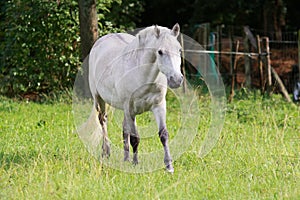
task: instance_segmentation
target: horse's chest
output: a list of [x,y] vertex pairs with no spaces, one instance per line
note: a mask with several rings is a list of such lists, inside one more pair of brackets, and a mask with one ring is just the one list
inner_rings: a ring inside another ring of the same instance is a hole
[[151,110],[152,106],[155,105],[160,104],[164,98],[165,98],[163,94],[158,92],[159,93],[148,93],[144,95],[134,99],[131,102],[132,109],[134,112],[134,114],[140,114],[147,111]]

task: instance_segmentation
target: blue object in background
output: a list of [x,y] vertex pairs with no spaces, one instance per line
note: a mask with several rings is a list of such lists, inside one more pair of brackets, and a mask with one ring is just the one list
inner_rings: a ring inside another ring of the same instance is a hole
[[298,80],[295,84],[293,94],[293,101],[296,102],[300,102],[300,80]]

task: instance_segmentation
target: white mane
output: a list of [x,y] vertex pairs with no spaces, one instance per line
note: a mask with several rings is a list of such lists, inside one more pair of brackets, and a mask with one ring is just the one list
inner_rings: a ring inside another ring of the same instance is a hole
[[[164,40],[166,35],[171,35],[173,31],[165,27],[154,25],[146,28],[138,32],[132,42],[128,44],[126,48],[124,50],[124,55],[128,54],[128,57],[133,58],[137,58],[140,56],[141,50],[153,49],[157,49],[157,44],[160,44],[162,40]],[[159,41],[155,40],[152,39],[159,39]]]

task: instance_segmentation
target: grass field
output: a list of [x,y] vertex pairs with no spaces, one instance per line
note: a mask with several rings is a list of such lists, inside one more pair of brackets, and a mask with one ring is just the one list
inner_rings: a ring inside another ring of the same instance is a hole
[[[200,132],[206,129],[206,123],[200,123],[199,132],[189,148],[174,164],[175,172],[172,176],[162,169],[151,173],[142,173],[138,174],[126,173],[102,165],[87,152],[77,135],[73,133],[75,128],[72,112],[72,105],[66,101],[47,102],[42,104],[22,101],[11,100],[0,96],[0,199],[164,199],[300,199],[300,108],[284,102],[281,97],[275,95],[270,98],[265,98],[250,92],[246,98],[238,94],[236,100],[227,106],[226,120],[220,139],[214,149],[205,158],[198,158],[197,153],[202,140]],[[116,127],[115,132],[121,137],[120,127]],[[203,115],[200,119],[205,121],[207,116]],[[113,123],[110,129],[111,133],[114,129]],[[208,98],[200,98],[205,102]],[[168,123],[172,128],[172,120]],[[208,109],[205,105],[202,109]]]

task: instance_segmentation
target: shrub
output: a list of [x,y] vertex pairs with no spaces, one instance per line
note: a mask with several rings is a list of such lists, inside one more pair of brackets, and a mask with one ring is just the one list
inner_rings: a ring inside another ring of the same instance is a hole
[[4,31],[4,39],[0,47],[2,60],[0,78],[1,90],[0,92],[11,95],[35,91],[36,92],[47,92],[57,89],[61,89],[72,84],[78,68],[80,66],[79,57],[79,43],[80,39],[77,6],[77,2],[73,0],[50,1],[38,0],[12,0],[7,2],[4,8],[5,12],[4,19],[1,23],[2,31]]
[[[77,72],[81,65],[80,56],[79,10],[77,0],[10,0],[0,2],[0,60],[0,94],[4,94],[12,96],[29,93],[47,93],[72,87]],[[136,18],[142,10],[141,4],[136,0],[125,1],[117,0],[97,0],[99,32],[100,36],[112,32],[122,31],[120,27],[133,28],[134,24],[130,22],[133,14]],[[133,9],[128,9],[137,5],[140,7]]]

